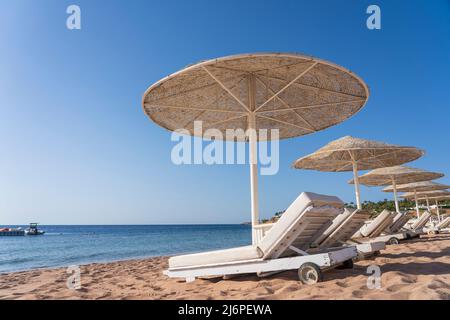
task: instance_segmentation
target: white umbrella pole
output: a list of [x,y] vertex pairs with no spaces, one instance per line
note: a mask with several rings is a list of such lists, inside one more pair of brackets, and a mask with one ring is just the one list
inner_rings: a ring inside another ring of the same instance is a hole
[[392,176],[392,183],[393,187],[394,199],[396,211],[398,213],[400,213],[398,200],[397,189],[396,182],[394,178]]
[[435,200],[436,208],[436,210],[439,224],[441,222],[440,215],[439,204],[437,199]]
[[426,198],[427,210],[431,213],[430,205],[429,200],[427,195]]
[[417,196],[417,192],[418,191],[414,190],[415,202],[416,206],[416,210],[417,218],[421,217],[420,216],[418,201]]
[[356,161],[353,161],[353,168],[354,180],[356,199],[357,205],[357,209],[362,209],[360,197],[360,190],[359,181],[358,170]]
[[[255,115],[253,112],[248,114],[248,122],[249,144],[250,177],[251,196],[252,240],[252,244],[257,244],[258,240],[257,232],[255,227],[259,222],[258,190],[258,170],[257,147],[257,143],[256,122]],[[249,76],[248,82],[249,106],[249,110],[255,110],[256,86],[256,81],[254,76]]]

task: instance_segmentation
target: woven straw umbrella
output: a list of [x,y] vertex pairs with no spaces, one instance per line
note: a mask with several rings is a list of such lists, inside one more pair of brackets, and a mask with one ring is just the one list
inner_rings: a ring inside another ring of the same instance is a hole
[[334,172],[353,171],[355,183],[355,189],[357,208],[361,209],[360,191],[358,180],[358,170],[366,170],[394,166],[415,160],[423,155],[424,151],[413,147],[393,145],[380,142],[346,136],[329,143],[315,152],[299,159],[294,162],[293,167],[300,169],[307,169],[328,172]]
[[[259,221],[257,178],[257,142],[262,140],[281,139],[301,136],[319,131],[340,123],[359,111],[365,104],[369,95],[369,91],[365,83],[356,75],[337,65],[311,57],[294,54],[259,53],[231,56],[205,61],[185,68],[157,82],[148,88],[143,97],[142,103],[144,111],[152,121],[165,128],[172,131],[183,129],[193,136],[203,136],[202,132],[194,130],[195,121],[201,121],[203,129],[217,129],[223,136],[216,139],[232,141],[249,141],[252,224],[254,228]],[[261,129],[278,129],[278,135],[261,134]],[[229,135],[230,130],[247,131],[245,136]],[[253,231],[253,243],[257,240]]]
[[[359,179],[360,183],[365,185],[372,186],[384,186],[402,184],[432,180],[445,176],[440,173],[426,171],[421,169],[413,168],[405,166],[392,166],[394,167],[381,168],[373,170],[363,175]],[[397,196],[395,191],[394,193],[394,197],[397,207],[398,205],[398,201]],[[416,204],[416,212],[419,217],[419,210]],[[352,179],[349,183],[353,184],[354,182]]]

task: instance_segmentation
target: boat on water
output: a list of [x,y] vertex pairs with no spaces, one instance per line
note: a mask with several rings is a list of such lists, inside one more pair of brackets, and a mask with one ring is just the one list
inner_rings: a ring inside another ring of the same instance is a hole
[[25,236],[25,232],[23,229],[19,228],[0,228],[0,236]]
[[45,234],[45,231],[38,229],[37,225],[39,224],[37,223],[30,223],[29,227],[25,230],[26,235],[34,236],[38,235],[42,235]]

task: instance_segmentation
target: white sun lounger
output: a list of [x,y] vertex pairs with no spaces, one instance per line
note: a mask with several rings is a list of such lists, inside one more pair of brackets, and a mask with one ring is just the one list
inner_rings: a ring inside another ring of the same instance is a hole
[[393,233],[386,232],[386,229],[393,224],[395,215],[396,215],[387,210],[383,210],[376,218],[365,225],[357,232],[353,235],[352,239],[356,241],[362,241],[370,239],[370,241],[379,242],[379,241],[383,242],[387,244],[398,244],[400,240],[408,239],[410,236],[406,231]]
[[363,258],[373,254],[377,253],[381,250],[385,249],[385,243],[381,241],[372,241],[358,242],[351,240],[352,235],[364,225],[366,220],[370,217],[370,213],[363,210],[355,210],[351,211],[345,209],[344,213],[335,218],[332,225],[317,239],[315,240],[315,244],[319,247],[334,247],[342,245],[346,246],[351,245],[356,246],[359,258]]
[[404,228],[406,224],[410,219],[410,218],[406,213],[402,213],[400,212],[395,215],[393,222],[387,229],[389,233],[394,233],[398,232],[403,228]]
[[418,234],[424,233],[424,228],[425,226],[428,222],[431,216],[431,213],[427,211],[425,211],[410,227],[412,231]]
[[309,254],[308,251],[313,240],[318,237],[318,233],[329,226],[334,218],[343,212],[343,204],[337,197],[327,196],[311,193],[302,193],[291,205],[260,241],[257,245],[178,256],[169,259],[169,269],[164,272],[167,276],[184,278],[188,281],[194,281],[196,277],[219,276],[229,276],[248,273],[264,274],[289,270],[298,269],[299,279],[304,283],[311,284],[322,280],[322,271],[331,268],[341,265],[357,256],[356,247],[342,247]]
[[434,227],[435,232],[439,233],[440,232],[446,232],[450,231],[448,228],[450,225],[450,216],[448,216],[439,223]]

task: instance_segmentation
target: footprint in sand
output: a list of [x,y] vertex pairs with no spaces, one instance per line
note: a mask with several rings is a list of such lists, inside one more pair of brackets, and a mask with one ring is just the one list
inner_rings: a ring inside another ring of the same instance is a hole
[[392,285],[386,288],[387,291],[392,292],[396,292],[400,291],[404,288],[409,286],[409,284],[394,284],[396,285]]
[[401,278],[401,281],[406,283],[411,284],[416,282],[416,277],[412,276],[405,276]]
[[433,280],[427,287],[434,290],[437,289],[448,288],[446,289],[450,288],[450,285],[440,280]]
[[364,292],[360,290],[356,290],[352,292],[352,296],[356,298],[359,298],[360,299],[364,297]]
[[337,280],[336,285],[342,288],[346,288],[350,286],[346,283],[342,281],[338,281]]
[[440,298],[441,299],[445,300],[449,300],[450,298],[450,290],[446,289],[437,289],[436,291]]

